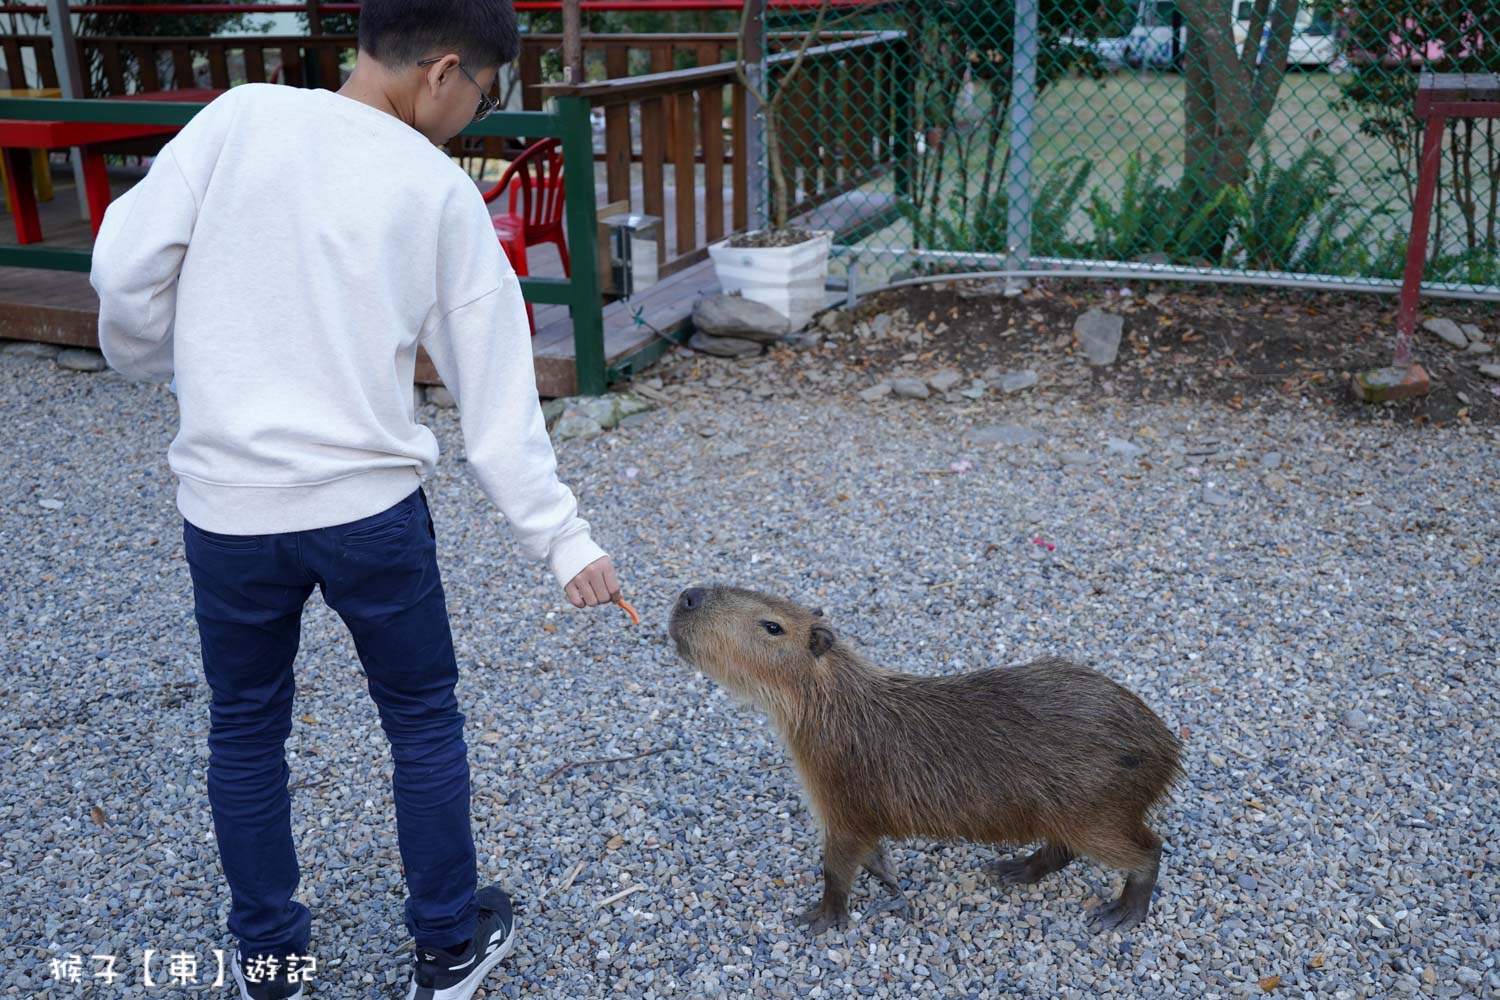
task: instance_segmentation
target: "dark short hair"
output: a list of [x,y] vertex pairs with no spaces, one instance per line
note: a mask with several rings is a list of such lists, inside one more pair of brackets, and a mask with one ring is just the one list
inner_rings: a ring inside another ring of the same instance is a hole
[[454,52],[471,68],[508,64],[518,56],[520,47],[519,27],[512,0],[363,0],[359,16],[359,48],[389,67],[399,68],[424,58]]

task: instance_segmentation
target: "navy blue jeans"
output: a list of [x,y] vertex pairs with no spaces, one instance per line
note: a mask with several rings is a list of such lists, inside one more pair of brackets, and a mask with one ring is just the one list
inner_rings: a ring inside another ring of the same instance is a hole
[[418,945],[450,947],[473,937],[476,920],[476,861],[470,825],[470,774],[455,690],[457,667],[435,552],[435,535],[424,491],[420,488],[383,513],[321,529],[260,535],[226,535],[204,531],[184,520],[184,545],[191,573],[205,676],[212,692],[207,788],[222,865],[233,896],[227,929],[239,939],[242,955],[308,955],[311,913],[293,898],[300,876],[292,835],[285,743],[292,725],[294,690],[293,662],[299,647],[301,612],[315,585],[350,630],[391,751],[398,840],[408,891],[404,924]]

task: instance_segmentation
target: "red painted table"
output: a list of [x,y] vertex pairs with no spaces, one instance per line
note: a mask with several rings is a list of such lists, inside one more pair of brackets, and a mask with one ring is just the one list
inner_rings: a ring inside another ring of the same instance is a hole
[[1419,79],[1415,108],[1417,117],[1426,122],[1419,159],[1419,174],[1398,318],[1398,336],[1393,368],[1404,369],[1410,365],[1418,302],[1426,255],[1429,227],[1438,185],[1442,155],[1444,130],[1449,119],[1472,118],[1500,119],[1500,73],[1457,73],[1453,74],[1423,74]]
[[[4,156],[6,189],[13,205],[18,242],[24,245],[43,241],[33,184],[31,150],[78,146],[82,154],[85,186],[92,229],[97,234],[111,195],[101,144],[136,138],[175,133],[180,125],[135,125],[43,120],[0,120],[0,155]],[[182,89],[130,95],[115,99],[208,103],[224,91],[213,89]]]

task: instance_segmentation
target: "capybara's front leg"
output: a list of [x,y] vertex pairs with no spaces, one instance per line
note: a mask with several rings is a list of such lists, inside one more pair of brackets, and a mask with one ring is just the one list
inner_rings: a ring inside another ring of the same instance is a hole
[[821,934],[830,927],[841,929],[847,927],[847,900],[853,878],[870,852],[873,845],[856,837],[831,833],[825,836],[823,861],[824,893],[819,903],[796,918],[798,922],[807,924],[812,934]]

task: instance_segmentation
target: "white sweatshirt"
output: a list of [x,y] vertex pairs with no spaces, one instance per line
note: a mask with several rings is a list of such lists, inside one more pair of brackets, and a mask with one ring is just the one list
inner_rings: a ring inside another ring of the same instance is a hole
[[440,449],[433,433],[414,419],[413,382],[416,346],[422,343],[457,403],[470,468],[532,559],[545,559],[561,584],[602,555],[569,489],[561,482],[537,397],[528,325],[518,281],[497,242],[486,206],[472,180],[441,151],[398,118],[330,91],[252,84],[233,88],[202,111],[164,148],[144,179],[109,207],[95,245],[91,281],[100,298],[99,340],[109,365],[133,379],[176,380],[181,425],[167,452],[182,516],[204,530],[232,534],[292,532],[340,524],[382,511],[413,492],[434,469]]

